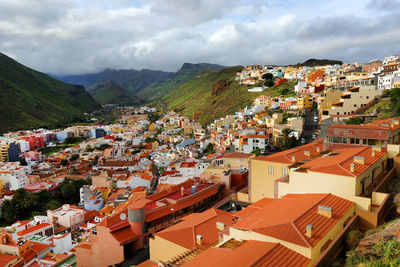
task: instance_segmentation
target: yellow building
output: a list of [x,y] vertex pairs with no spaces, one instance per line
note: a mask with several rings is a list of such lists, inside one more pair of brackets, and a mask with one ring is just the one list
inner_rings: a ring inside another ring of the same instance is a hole
[[299,110],[303,110],[308,108],[312,108],[313,100],[311,96],[307,95],[297,96],[297,106]]
[[249,187],[249,202],[255,202],[265,197],[272,198],[278,197],[277,196],[274,189],[276,180],[287,177],[289,173],[289,167],[293,165],[297,161],[314,158],[321,153],[323,144],[321,140],[310,144],[292,149],[266,156],[255,157],[251,159],[251,163]]
[[5,162],[7,162],[9,160],[8,153],[9,145],[5,144],[3,144],[2,146],[1,144],[0,153],[0,161]]

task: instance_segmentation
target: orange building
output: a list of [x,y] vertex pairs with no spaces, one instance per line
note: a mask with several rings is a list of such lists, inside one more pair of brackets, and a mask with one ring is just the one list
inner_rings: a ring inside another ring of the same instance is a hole
[[92,230],[88,239],[80,243],[76,248],[77,266],[107,266],[117,264],[125,260],[126,255],[147,245],[148,243],[148,234],[157,232],[170,226],[176,223],[176,220],[200,209],[203,209],[218,200],[218,195],[221,184],[215,184],[196,182],[192,180],[187,181],[172,187],[167,190],[154,194],[142,199],[131,197],[126,205],[122,204],[116,208],[116,213],[111,216],[107,217]]
[[321,70],[317,70],[313,72],[308,75],[307,79],[307,83],[309,84],[316,83],[320,83],[322,80],[323,82],[324,74]]

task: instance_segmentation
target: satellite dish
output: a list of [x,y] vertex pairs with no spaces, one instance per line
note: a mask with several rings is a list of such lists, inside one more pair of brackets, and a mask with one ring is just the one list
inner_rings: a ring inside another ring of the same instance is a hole
[[126,214],[125,213],[121,213],[120,216],[120,220],[125,220],[126,218]]

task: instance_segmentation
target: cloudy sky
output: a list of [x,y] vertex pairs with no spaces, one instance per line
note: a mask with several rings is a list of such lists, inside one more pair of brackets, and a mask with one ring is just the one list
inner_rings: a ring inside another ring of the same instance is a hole
[[400,36],[400,3],[395,0],[331,0],[324,1],[316,0],[154,0],[0,0],[0,51],[24,64],[41,71],[57,74],[78,74],[95,72],[107,68],[126,69],[130,68],[139,69],[145,68],[175,71],[185,62],[199,63],[204,62],[226,65],[263,64],[287,64],[301,62],[309,58],[323,58],[338,59],[348,62],[363,62],[399,52]]

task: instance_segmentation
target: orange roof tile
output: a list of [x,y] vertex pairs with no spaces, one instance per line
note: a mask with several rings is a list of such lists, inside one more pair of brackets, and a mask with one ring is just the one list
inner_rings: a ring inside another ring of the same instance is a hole
[[38,230],[42,228],[48,227],[51,225],[47,223],[42,223],[37,225],[36,225],[29,228],[23,230],[17,233],[18,236],[23,236],[27,234]]
[[309,266],[310,260],[302,255],[293,251],[278,243],[274,243],[251,240],[243,241],[243,244],[234,249],[218,247],[208,249],[204,252],[198,255],[181,266],[187,267],[194,266],[204,266],[205,261],[210,266],[230,267],[253,266]]
[[232,214],[224,211],[212,208],[201,213],[194,213],[182,218],[182,222],[172,226],[156,234],[156,235],[188,249],[192,249],[198,246],[196,243],[196,236],[200,234],[203,238],[201,247],[206,247],[217,241],[218,241],[218,233],[221,231],[216,228],[216,222],[221,222],[228,226],[232,224],[233,220]]
[[[348,176],[355,177],[361,174],[382,157],[386,154],[386,150],[382,148],[382,151],[376,151],[374,157],[372,157],[372,147],[358,146],[353,147],[347,147],[345,148],[332,150],[329,154],[325,155],[322,157],[314,159],[298,167],[304,169],[308,169],[309,171],[325,173],[330,174]],[[365,161],[364,164],[356,163],[354,161],[354,156],[364,157]],[[350,172],[350,164],[355,164],[354,172]]]
[[[239,221],[231,226],[233,228],[248,230],[306,247],[314,247],[330,230],[355,204],[348,200],[329,194],[290,194],[280,199],[263,199],[234,214],[239,218]],[[317,213],[318,205],[327,206],[333,208],[333,215],[331,219]],[[305,236],[306,226],[308,224],[314,225],[313,236],[309,238]]]
[[[301,146],[270,155],[266,156],[261,156],[253,158],[251,159],[254,160],[260,160],[264,161],[284,163],[289,164],[293,164],[292,158],[294,155],[296,162],[301,161],[305,159],[309,159],[314,158],[319,155],[321,151],[322,153],[323,148],[323,144],[324,140],[320,139],[313,142],[309,144]],[[304,151],[310,151],[310,156],[305,155]],[[317,148],[319,148],[320,152],[317,152]]]

